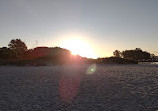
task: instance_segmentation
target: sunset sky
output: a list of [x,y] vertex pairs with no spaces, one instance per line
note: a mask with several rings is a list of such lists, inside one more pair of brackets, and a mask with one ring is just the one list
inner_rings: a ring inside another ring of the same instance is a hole
[[[71,48],[71,46],[75,46],[70,50],[79,49],[81,48],[74,45],[81,45],[85,51],[81,53],[93,53],[98,57],[112,56],[114,50],[119,49],[117,50],[123,51],[121,50],[140,48],[143,50],[148,51],[158,56],[158,0],[0,0],[0,47],[7,46],[11,39],[19,38],[27,44],[28,48],[34,48],[37,46],[45,46],[52,47],[57,46],[65,48]],[[75,39],[76,40],[82,41],[75,44]],[[86,49],[91,51],[92,52],[87,52]]]

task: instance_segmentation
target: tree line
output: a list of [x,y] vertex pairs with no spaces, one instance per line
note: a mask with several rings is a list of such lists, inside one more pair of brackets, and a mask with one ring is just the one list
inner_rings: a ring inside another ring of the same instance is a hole
[[15,59],[19,58],[28,50],[26,44],[19,39],[13,39],[13,41],[12,39],[8,45],[8,47],[4,47],[0,48],[0,59],[7,59],[5,60],[11,59]]
[[78,56],[72,57],[71,52],[69,50],[58,47],[37,47],[33,49],[28,49],[25,43],[19,39],[12,39],[8,45],[8,47],[4,47],[0,48],[0,62],[4,64],[6,63],[13,64],[19,64],[17,63],[24,64],[37,64],[44,65],[48,63],[55,64],[61,64],[71,62],[72,60],[75,61],[79,60],[82,57]]
[[144,61],[149,62],[150,60],[150,62],[154,60],[156,61],[156,59],[152,59],[156,56],[153,54],[148,53],[150,52],[144,51],[140,48],[137,48],[133,50],[127,50],[120,52],[122,51],[116,50],[113,52],[114,57],[122,58],[127,59],[132,59],[132,60],[144,62]]
[[37,65],[56,64],[60,64],[79,63],[122,63],[120,64],[129,63],[137,63],[137,61],[151,61],[151,58],[154,57],[150,55],[153,55],[145,51],[143,51],[139,48],[137,48],[133,50],[127,50],[123,51],[115,50],[113,53],[114,57],[107,58],[89,59],[82,57],[78,55],[75,56],[71,54],[71,53],[69,50],[58,47],[37,47],[33,49],[28,49],[25,43],[26,42],[21,41],[21,39],[12,39],[8,45],[8,47],[4,47],[0,48],[0,65],[3,64],[18,64],[23,65],[30,64]]

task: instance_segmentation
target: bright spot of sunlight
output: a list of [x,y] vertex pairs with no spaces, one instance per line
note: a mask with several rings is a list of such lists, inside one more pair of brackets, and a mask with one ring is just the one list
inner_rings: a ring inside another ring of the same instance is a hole
[[93,51],[88,43],[88,42],[85,41],[85,40],[78,38],[70,38],[66,40],[65,40],[61,43],[61,47],[65,48],[71,51],[73,55],[79,55],[83,57],[92,58],[97,58],[97,57]]

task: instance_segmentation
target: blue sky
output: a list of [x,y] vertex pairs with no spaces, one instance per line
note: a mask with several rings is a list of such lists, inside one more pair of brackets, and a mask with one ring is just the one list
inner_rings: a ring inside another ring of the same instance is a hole
[[29,48],[34,48],[38,40],[38,46],[60,46],[60,42],[64,41],[70,36],[75,37],[77,36],[85,39],[92,47],[97,55],[101,57],[106,56],[110,56],[115,49],[121,50],[129,49],[142,48],[142,49],[158,55],[158,43],[157,45],[158,37],[158,0],[0,0],[0,47],[5,46],[9,43],[11,39],[19,38],[24,41]]

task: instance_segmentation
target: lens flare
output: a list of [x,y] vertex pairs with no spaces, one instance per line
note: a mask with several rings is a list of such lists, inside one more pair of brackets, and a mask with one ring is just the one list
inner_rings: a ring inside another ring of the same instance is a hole
[[59,89],[61,100],[67,103],[71,103],[77,95],[78,93],[79,88],[80,84],[80,78],[81,78],[80,74],[74,74],[73,76],[69,76],[72,74],[65,75],[67,74],[63,74],[60,80],[59,87]]
[[96,71],[97,67],[96,64],[92,64],[92,66],[91,64],[87,70],[86,74],[92,74]]

